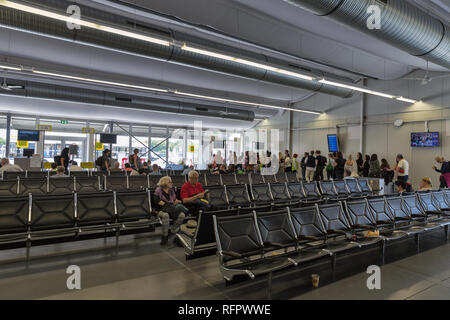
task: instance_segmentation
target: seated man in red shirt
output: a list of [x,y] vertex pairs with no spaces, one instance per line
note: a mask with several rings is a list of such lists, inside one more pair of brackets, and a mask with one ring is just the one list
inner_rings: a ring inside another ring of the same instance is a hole
[[213,209],[208,200],[205,202],[201,199],[209,200],[209,194],[205,192],[202,185],[198,182],[199,178],[199,175],[197,171],[190,171],[188,176],[190,180],[184,184],[181,189],[180,196],[183,203],[189,210],[189,214],[196,216],[201,209],[205,211]]

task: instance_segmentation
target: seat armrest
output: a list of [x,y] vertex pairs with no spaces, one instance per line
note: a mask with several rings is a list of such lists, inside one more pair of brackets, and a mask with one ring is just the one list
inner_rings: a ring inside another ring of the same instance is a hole
[[228,256],[235,258],[240,258],[238,259],[242,258],[242,255],[236,252],[232,251],[221,251],[222,254]]
[[346,231],[342,230],[336,230],[332,229],[327,231],[329,231],[329,232],[341,234],[346,235],[347,233]]
[[284,248],[285,246],[283,244],[274,242],[264,242],[264,247],[271,247]]
[[304,240],[319,241],[320,239],[316,237],[312,236],[308,236],[300,235],[298,238],[298,240]]
[[362,225],[355,225],[356,228],[361,228],[369,230],[375,229],[375,226],[368,225],[364,225],[364,224]]

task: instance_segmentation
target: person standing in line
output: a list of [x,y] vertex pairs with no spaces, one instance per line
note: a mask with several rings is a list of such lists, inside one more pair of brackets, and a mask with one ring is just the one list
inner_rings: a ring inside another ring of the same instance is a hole
[[334,161],[333,154],[331,153],[329,153],[328,158],[328,163],[326,167],[327,176],[327,180],[331,180],[333,177],[334,165]]
[[408,182],[409,176],[409,164],[404,158],[402,154],[398,154],[396,158],[397,164],[395,168],[394,169],[397,173],[397,180],[400,181]]
[[292,172],[294,172],[298,177],[298,171],[299,165],[298,156],[296,153],[293,155],[292,164]]
[[292,161],[290,157],[289,151],[287,150],[285,150],[285,161],[284,159],[285,172],[292,172]]
[[365,160],[363,165],[362,176],[365,177],[369,177],[370,163],[370,157],[369,155],[365,155]]
[[344,171],[347,170],[351,172],[355,172],[355,163],[353,159],[351,154],[349,154],[346,163],[345,161]]
[[306,152],[305,151],[304,155],[301,160],[302,179],[304,181],[306,181],[306,162],[309,154]]
[[358,175],[362,176],[364,162],[363,157],[361,152],[358,152],[356,162]]
[[318,149],[315,153],[316,157],[316,165],[315,178],[313,178],[317,181],[321,181],[324,180],[324,176],[323,172],[325,168],[327,163],[327,159],[321,155],[321,151],[319,150]]
[[343,157],[343,156],[342,152],[337,152],[337,155],[335,161],[335,179],[340,180],[342,180],[344,176],[344,170],[346,160]]
[[306,178],[307,182],[312,182],[314,179],[314,177],[316,169],[316,159],[314,155],[314,151],[311,151],[306,161]]
[[381,173],[380,164],[378,159],[377,154],[372,154],[369,164],[369,177],[379,178]]

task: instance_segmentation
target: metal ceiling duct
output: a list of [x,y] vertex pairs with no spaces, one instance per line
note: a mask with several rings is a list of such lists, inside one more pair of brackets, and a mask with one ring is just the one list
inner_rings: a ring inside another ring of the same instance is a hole
[[120,94],[103,91],[71,87],[27,81],[23,81],[11,80],[6,79],[9,84],[12,81],[16,84],[24,86],[24,89],[17,89],[9,91],[4,90],[0,90],[0,95],[7,95],[36,98],[46,99],[97,105],[112,106],[170,113],[175,113],[237,120],[248,121],[253,121],[255,118],[255,112],[233,108],[226,108],[215,106],[160,99],[129,95]]
[[[65,22],[5,7],[0,7],[0,26],[11,28],[26,32],[31,32],[56,38],[148,57],[190,66],[267,82],[284,85],[347,98],[352,96],[353,91],[345,88],[341,88],[313,81],[306,80],[293,76],[263,69],[239,63],[184,50],[177,46],[167,46],[143,41],[84,27],[79,30],[71,30],[67,27]],[[282,68],[314,77],[322,78],[324,74],[313,70],[299,69],[287,64],[280,66],[280,61],[270,60],[267,56],[222,45],[218,43],[190,37],[180,34],[175,34],[169,29],[163,30],[115,15],[77,4],[81,7],[82,18],[94,22],[99,22],[129,31],[158,36],[170,41],[185,42],[213,51],[225,52],[243,59],[247,59],[262,64],[274,64]],[[33,5],[39,4],[42,9],[67,15],[65,9],[74,2],[56,0],[40,0],[33,1]]]
[[[383,40],[393,46],[403,50],[414,56],[420,57],[436,64],[450,69],[450,27],[441,21],[427,14],[416,7],[410,4],[405,0],[283,0],[293,5],[309,11],[320,16],[324,16]],[[377,30],[370,30],[367,26],[367,22],[372,14],[368,9],[372,5],[376,5],[380,7],[381,11],[381,29]]]

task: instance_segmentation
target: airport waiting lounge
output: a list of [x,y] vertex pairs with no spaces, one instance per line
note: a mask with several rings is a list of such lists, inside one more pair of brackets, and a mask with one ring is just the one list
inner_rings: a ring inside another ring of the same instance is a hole
[[[0,0],[0,300],[148,300],[195,301],[206,304],[175,304],[168,310],[183,318],[275,314],[271,300],[450,300],[450,0],[189,0],[78,0]],[[216,301],[221,307],[207,307],[209,300]],[[268,300],[258,306],[245,302]]]

